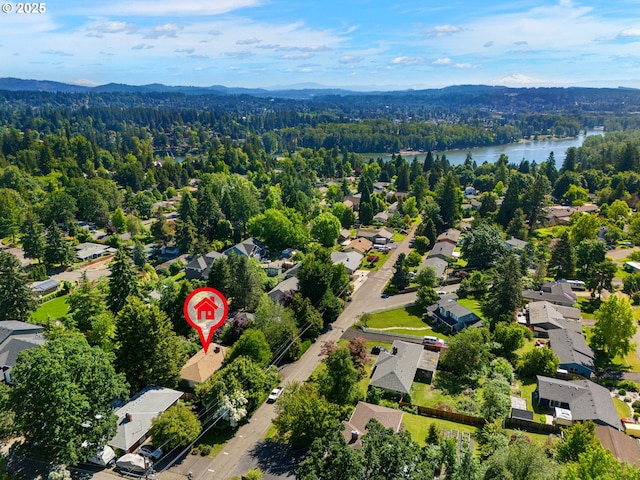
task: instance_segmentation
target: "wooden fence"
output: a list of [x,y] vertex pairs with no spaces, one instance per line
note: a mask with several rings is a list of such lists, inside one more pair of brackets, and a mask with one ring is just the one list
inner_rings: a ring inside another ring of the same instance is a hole
[[544,424],[525,420],[516,418],[506,418],[504,422],[504,427],[507,428],[523,430],[529,432],[533,433],[546,434],[555,434],[560,433],[560,428],[556,425]]
[[[468,425],[482,427],[488,422],[483,418],[477,417],[450,411],[439,409],[420,406],[416,406],[419,414],[425,416],[434,417]],[[400,402],[400,407],[404,406],[413,407],[412,403]]]

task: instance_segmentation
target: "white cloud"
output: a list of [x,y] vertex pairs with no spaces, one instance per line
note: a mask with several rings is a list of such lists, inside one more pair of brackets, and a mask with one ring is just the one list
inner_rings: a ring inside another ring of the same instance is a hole
[[392,59],[390,63],[393,65],[400,65],[407,66],[416,65],[424,63],[424,61],[422,58],[414,57],[403,56],[399,56]]
[[43,54],[58,56],[62,56],[69,57],[73,56],[73,54],[68,52],[58,50],[54,50],[50,49],[48,50],[40,52]]
[[71,83],[82,86],[89,86],[91,87],[99,85],[99,83],[88,79],[79,79],[72,82]]
[[224,52],[224,55],[229,57],[244,58],[249,57],[254,55],[254,53],[248,50],[244,50],[240,51],[230,51]]
[[173,51],[176,53],[184,53],[191,54],[196,50],[193,48],[180,48],[182,49],[177,49]]
[[620,39],[640,39],[640,28],[630,28],[622,31],[618,34],[617,38]]
[[346,55],[339,60],[340,63],[345,64],[350,64],[359,63],[363,61],[364,59],[362,56]]
[[183,30],[184,27],[176,24],[167,23],[167,24],[162,25],[154,27],[144,38],[157,39],[162,37],[173,38],[177,38],[177,33]]
[[139,27],[136,25],[131,23],[116,21],[109,22],[90,25],[86,28],[87,34],[89,36],[101,37],[105,34],[117,34],[119,33],[132,34],[138,31]]
[[297,60],[310,58],[314,55],[308,52],[298,52],[300,53],[295,53],[283,55],[282,58],[286,60]]
[[471,69],[478,68],[478,66],[468,63],[457,63],[453,65],[453,68],[460,69]]
[[448,66],[452,64],[452,60],[450,58],[446,57],[441,57],[443,58],[439,58],[431,63],[434,65],[439,66]]
[[427,30],[426,34],[430,37],[443,37],[459,33],[463,31],[462,27],[450,24],[444,25],[438,25],[431,29]]
[[262,41],[254,37],[250,38],[249,38],[236,41],[236,44],[239,45],[253,45],[261,42]]
[[142,44],[137,44],[131,47],[132,50],[141,50],[150,49],[154,48],[154,46],[149,44],[141,43]]

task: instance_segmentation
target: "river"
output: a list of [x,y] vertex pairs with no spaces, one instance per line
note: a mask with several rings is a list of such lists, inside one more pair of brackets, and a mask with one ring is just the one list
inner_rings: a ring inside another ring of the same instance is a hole
[[[537,140],[496,146],[444,151],[450,164],[455,165],[461,164],[465,161],[467,153],[471,153],[473,160],[479,165],[485,162],[494,163],[503,153],[507,155],[511,163],[518,163],[522,160],[534,161],[539,164],[547,159],[552,151],[558,165],[561,165],[564,159],[566,150],[570,147],[580,147],[584,141],[585,135],[580,135],[576,137],[553,140]],[[366,155],[376,158],[381,157],[386,160],[390,159],[390,154]],[[602,130],[588,131],[586,135],[605,135]],[[418,153],[419,160],[424,160],[425,153]],[[409,160],[416,154],[412,153],[405,154]]]

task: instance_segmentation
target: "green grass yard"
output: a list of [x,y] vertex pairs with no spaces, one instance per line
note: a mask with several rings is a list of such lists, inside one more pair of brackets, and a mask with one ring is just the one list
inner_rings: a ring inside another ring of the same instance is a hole
[[613,398],[613,402],[616,409],[617,415],[618,413],[619,418],[627,418],[632,416],[632,412],[628,405],[624,402],[621,400],[617,398]]
[[[391,255],[391,252],[386,253],[376,252],[370,252],[366,255],[360,268],[366,270],[377,271],[384,265]],[[378,261],[371,266],[367,261],[367,256],[374,255],[379,257]]]
[[483,320],[487,321],[486,320],[482,312],[479,300],[474,299],[470,298],[457,299],[457,302],[461,305],[465,307],[475,313],[479,317]]
[[64,317],[68,312],[69,308],[67,304],[68,295],[65,295],[46,302],[40,305],[38,309],[32,314],[32,320],[36,322],[45,322],[48,318],[57,319]]
[[419,307],[412,306],[372,313],[365,326],[372,329],[383,329],[392,333],[406,334],[417,336],[431,335],[438,336],[447,340],[451,336],[443,333],[436,332],[422,319]]

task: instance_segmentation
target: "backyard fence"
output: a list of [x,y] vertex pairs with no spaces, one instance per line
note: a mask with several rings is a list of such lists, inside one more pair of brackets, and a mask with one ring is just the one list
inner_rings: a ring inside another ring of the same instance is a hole
[[[424,416],[428,416],[438,418],[468,425],[482,427],[488,422],[483,418],[477,417],[450,411],[434,408],[420,406],[416,406],[419,414]],[[414,407],[414,405],[404,402],[400,402],[400,406]]]
[[556,425],[538,423],[516,418],[506,418],[504,422],[504,428],[518,429],[533,433],[546,434],[555,434],[560,433],[560,428]]

